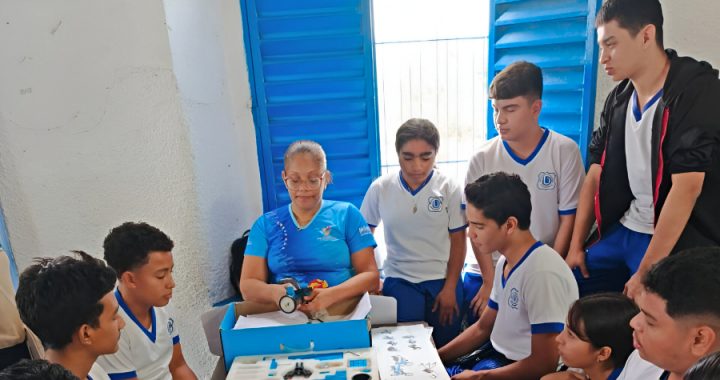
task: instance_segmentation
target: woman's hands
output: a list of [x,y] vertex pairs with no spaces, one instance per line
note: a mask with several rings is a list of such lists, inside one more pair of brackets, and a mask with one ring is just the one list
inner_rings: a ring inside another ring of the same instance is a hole
[[335,297],[335,288],[314,288],[311,294],[305,297],[305,303],[299,306],[298,310],[308,313],[313,314],[327,309],[338,301]]

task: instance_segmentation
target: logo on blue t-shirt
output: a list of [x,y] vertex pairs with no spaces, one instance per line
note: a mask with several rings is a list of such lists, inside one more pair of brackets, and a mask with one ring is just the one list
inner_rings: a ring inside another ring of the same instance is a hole
[[358,231],[362,236],[367,235],[371,235],[372,233],[372,231],[370,227],[366,225],[364,226],[359,227]]
[[508,305],[513,309],[518,309],[519,301],[519,293],[518,289],[514,288],[512,288],[510,292],[510,296],[508,299]]
[[172,334],[174,330],[174,322],[173,318],[170,318],[169,317],[167,326],[168,334],[172,335]]
[[432,196],[428,198],[428,210],[432,212],[440,212],[442,209],[443,201],[443,197],[436,196]]
[[333,225],[329,225],[321,229],[322,233],[322,237],[318,239],[320,240],[327,241],[334,241],[339,240],[338,238],[332,235]]
[[552,190],[556,188],[557,176],[555,172],[540,172],[538,176],[538,180],[537,185],[538,189],[543,190]]

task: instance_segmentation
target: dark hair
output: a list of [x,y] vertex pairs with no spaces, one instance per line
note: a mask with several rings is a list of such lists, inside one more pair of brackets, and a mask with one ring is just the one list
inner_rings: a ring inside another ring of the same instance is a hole
[[312,154],[323,170],[327,170],[327,159],[324,150],[320,144],[314,141],[308,140],[300,140],[294,142],[289,145],[284,154],[283,160],[285,169],[288,163],[296,154],[305,153]]
[[38,359],[34,360],[30,360],[24,359],[0,371],[0,380],[79,380],[76,376],[59,364],[50,363],[45,360]]
[[664,19],[661,5],[659,0],[606,0],[598,12],[596,19],[596,27],[616,20],[620,27],[629,31],[630,35],[634,37],[639,33],[641,29],[650,24],[654,25],[656,30],[656,41],[659,47],[663,49],[663,25]]
[[105,239],[103,244],[104,250],[104,257],[108,264],[116,271],[118,278],[125,272],[130,270],[134,270],[148,262],[148,257],[151,252],[168,252],[173,250],[174,243],[167,235],[157,228],[143,222],[136,223],[132,222],[126,222],[119,226],[112,229]]
[[520,96],[525,97],[532,101],[542,98],[543,88],[543,81],[542,72],[540,68],[534,64],[526,61],[519,61],[513,63],[506,67],[494,77],[489,89],[489,98],[498,100],[511,99]]
[[530,225],[530,217],[532,208],[530,194],[528,188],[518,175],[501,172],[496,172],[482,176],[465,187],[466,200],[474,207],[482,211],[485,217],[493,220],[500,225],[504,223],[512,216],[518,220],[518,227],[523,230],[527,230]]
[[683,378],[685,380],[711,380],[720,379],[720,352],[715,352],[705,356],[688,369]]
[[410,118],[397,129],[395,142],[396,152],[400,152],[401,148],[409,141],[416,139],[421,139],[433,147],[437,153],[440,143],[439,132],[433,123],[427,119],[417,118]]
[[643,284],[647,291],[654,293],[666,301],[666,313],[674,319],[689,316],[696,316],[720,318],[720,266],[720,247],[704,247],[690,249],[664,258],[652,267],[643,279]]
[[39,258],[20,275],[16,298],[17,306],[22,320],[41,340],[47,348],[62,349],[72,341],[72,336],[82,325],[87,324],[93,327],[99,327],[99,317],[104,309],[100,300],[115,287],[116,279],[115,272],[102,261],[80,251],[72,251],[79,257],[62,256],[55,258]]
[[632,300],[620,293],[601,293],[584,297],[576,301],[571,307],[568,313],[568,328],[582,340],[589,343],[597,349],[607,346],[611,348],[610,358],[614,368],[622,368],[633,349],[633,331],[629,323],[632,318],[639,313],[639,309]]

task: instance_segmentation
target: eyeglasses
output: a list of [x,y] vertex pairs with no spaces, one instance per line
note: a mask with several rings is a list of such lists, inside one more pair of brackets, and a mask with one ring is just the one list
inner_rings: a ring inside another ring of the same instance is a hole
[[320,177],[313,177],[306,180],[297,179],[288,177],[284,179],[284,183],[289,190],[300,190],[305,184],[305,188],[311,190],[315,190],[319,189],[322,185],[324,181],[325,175],[325,171]]

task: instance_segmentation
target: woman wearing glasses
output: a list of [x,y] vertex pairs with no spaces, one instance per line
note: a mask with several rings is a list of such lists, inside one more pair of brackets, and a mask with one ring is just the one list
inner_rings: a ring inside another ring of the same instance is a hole
[[395,145],[401,171],[384,175],[372,183],[362,203],[361,212],[372,228],[383,222],[387,256],[383,270],[385,277],[382,293],[397,299],[398,313],[398,322],[425,321],[433,327],[433,337],[437,347],[441,347],[460,333],[459,305],[462,301],[462,287],[459,278],[465,257],[466,243],[466,222],[462,206],[462,192],[461,187],[434,167],[439,144],[439,133],[433,123],[425,119],[409,119],[396,132]]
[[373,251],[376,244],[369,227],[356,207],[346,202],[323,200],[323,193],[332,178],[327,168],[325,153],[320,145],[311,141],[298,141],[291,144],[285,153],[282,177],[290,196],[291,203],[260,216],[251,229],[244,259],[240,283],[241,291],[245,300],[266,303],[278,304],[287,293],[286,284],[277,284],[282,278],[292,277],[303,287],[327,283],[328,288],[318,287],[306,298],[309,302],[300,306],[300,310],[310,313],[315,313],[326,309],[333,304],[358,296],[377,287],[379,277]]

